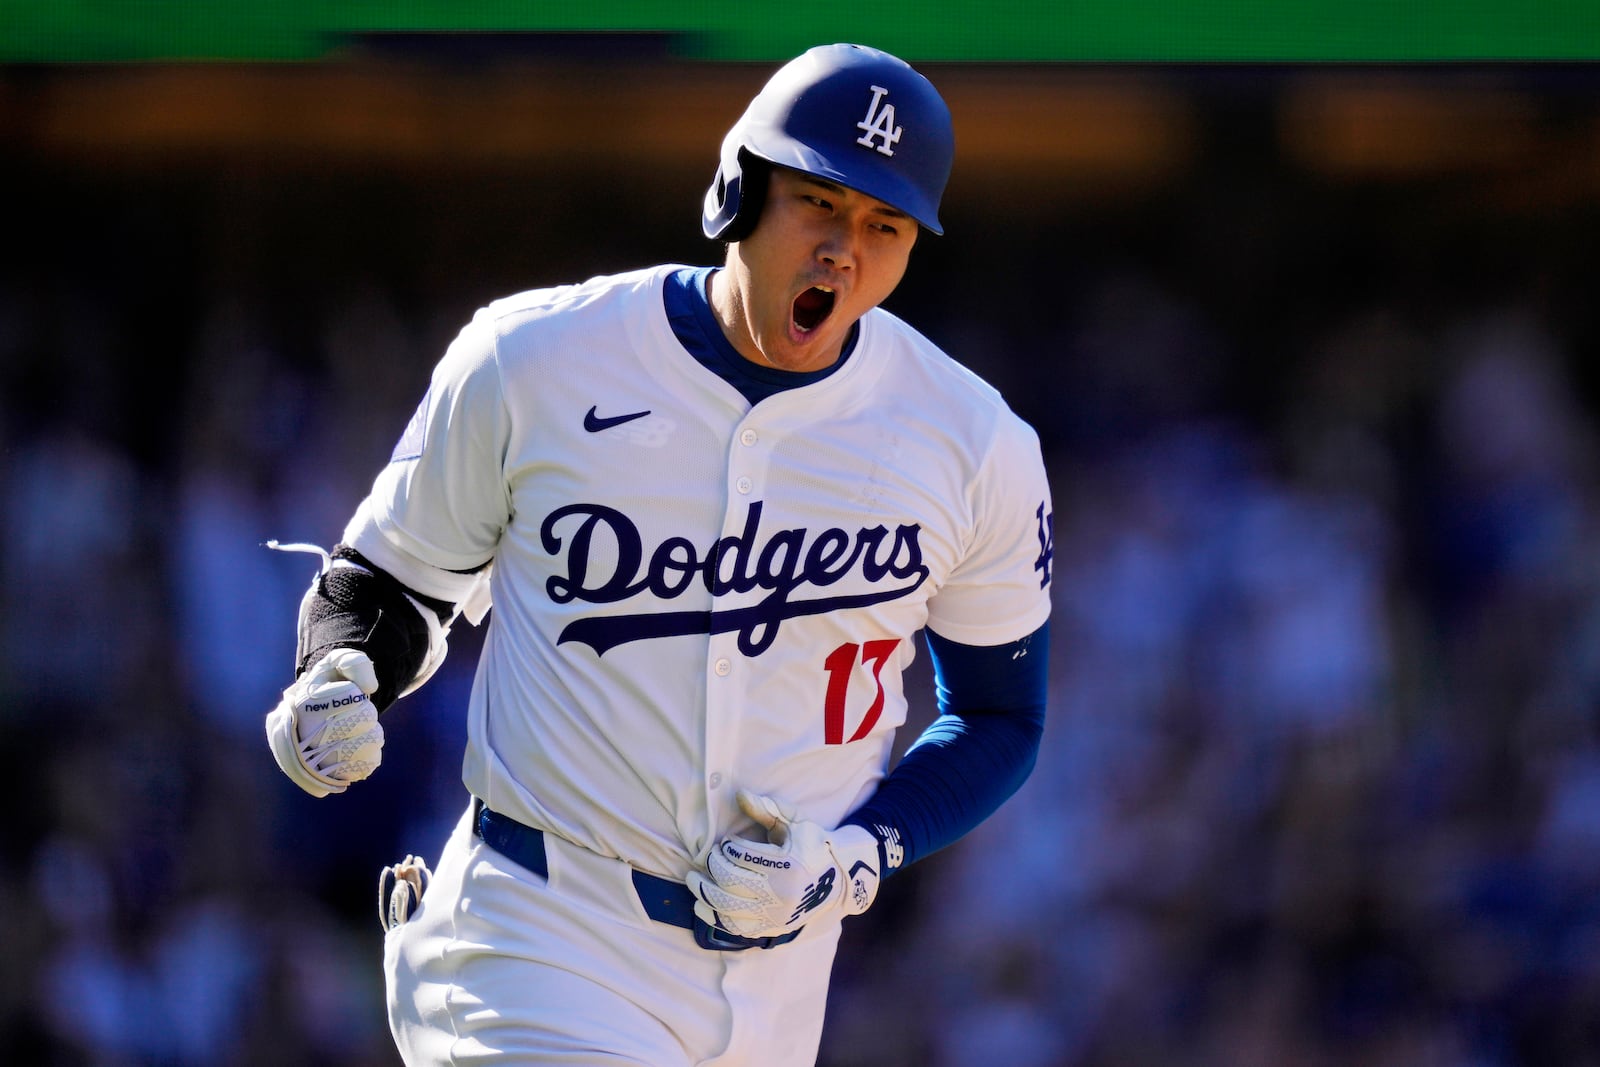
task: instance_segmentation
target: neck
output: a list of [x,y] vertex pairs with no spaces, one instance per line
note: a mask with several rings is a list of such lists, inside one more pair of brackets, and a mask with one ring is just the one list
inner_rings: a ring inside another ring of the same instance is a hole
[[713,314],[725,337],[741,357],[757,365],[794,373],[807,373],[822,370],[834,364],[840,357],[848,332],[829,349],[805,356],[803,366],[773,359],[757,340],[751,322],[748,304],[744,296],[746,289],[739,284],[744,275],[742,267],[730,249],[728,264],[711,275],[708,285],[708,295]]
[[729,260],[722,268],[712,273],[708,282],[708,297],[714,316],[726,339],[743,358],[762,365],[773,365],[755,343],[749,325],[747,310],[738,287],[734,284],[734,276],[738,268],[732,261],[731,249]]

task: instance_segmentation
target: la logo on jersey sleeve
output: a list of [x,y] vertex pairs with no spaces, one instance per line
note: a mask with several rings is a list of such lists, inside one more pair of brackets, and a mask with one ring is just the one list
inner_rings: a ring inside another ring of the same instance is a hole
[[1035,514],[1038,524],[1037,534],[1040,550],[1033,569],[1040,572],[1040,589],[1046,588],[1050,584],[1053,555],[1053,511],[1046,513],[1046,504],[1042,501]]

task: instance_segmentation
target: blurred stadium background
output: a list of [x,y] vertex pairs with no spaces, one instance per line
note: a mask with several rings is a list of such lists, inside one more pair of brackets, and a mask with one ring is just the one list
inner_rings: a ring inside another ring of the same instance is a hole
[[444,672],[392,712],[384,769],[339,800],[304,798],[273,767],[259,725],[292,666],[291,618],[313,565],[260,547],[269,538],[331,543],[406,421],[442,348],[479,303],[507,292],[665,260],[711,262],[696,216],[723,131],[775,64],[815,42],[861,39],[916,61],[951,101],[960,145],[940,239],[924,239],[892,307],[1000,387],[1042,435],[1057,493],[1053,703],[1039,770],[1009,806],[970,838],[886,885],[883,904],[852,926],[836,974],[824,1067],[1595,1067],[1600,1064],[1600,323],[1600,68],[1600,22],[1591,3],[1386,5],[1381,3],[1135,0],[1105,10],[1025,2],[888,4],[845,14],[616,1],[558,13],[532,3],[33,4],[0,0],[0,751],[1,1061],[24,1065],[389,1065],[372,889],[379,864],[436,847],[460,808],[460,714],[478,636],[462,626]]

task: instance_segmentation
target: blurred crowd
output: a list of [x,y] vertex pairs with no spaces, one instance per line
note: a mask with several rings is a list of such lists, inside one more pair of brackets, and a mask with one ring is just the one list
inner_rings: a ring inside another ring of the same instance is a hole
[[[1056,489],[1052,700],[1038,770],[1002,812],[964,841],[886,883],[879,906],[847,927],[823,1049],[824,1067],[1600,1067],[1600,450],[1600,319],[1592,295],[1600,190],[1540,209],[1498,205],[1448,181],[1331,183],[1270,154],[1216,150],[1173,187],[1121,200],[961,207],[941,242],[925,238],[894,308],[998,386],[1039,430]],[[419,220],[447,197],[458,212],[483,191],[311,175],[93,176],[42,162],[0,176],[9,203],[29,205],[0,264],[0,783],[11,816],[0,823],[0,1062],[53,1067],[393,1065],[383,1014],[375,872],[410,851],[434,854],[461,808],[462,710],[479,633],[459,626],[441,674],[390,712],[383,769],[344,797],[312,801],[280,776],[265,746],[261,718],[292,675],[294,611],[317,561],[264,549],[265,540],[332,542],[420,398],[429,368],[475,305],[514,289],[672,258],[709,263],[718,250],[693,236],[697,202],[636,204],[619,188],[606,218],[564,210],[559,189],[525,197],[515,241],[441,263]]]

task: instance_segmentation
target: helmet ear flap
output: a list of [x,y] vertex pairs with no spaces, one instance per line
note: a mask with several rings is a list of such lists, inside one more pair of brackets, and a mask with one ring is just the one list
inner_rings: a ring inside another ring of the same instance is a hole
[[770,165],[741,147],[734,166],[722,164],[706,195],[702,229],[707,237],[729,243],[745,239],[754,229],[765,203]]

